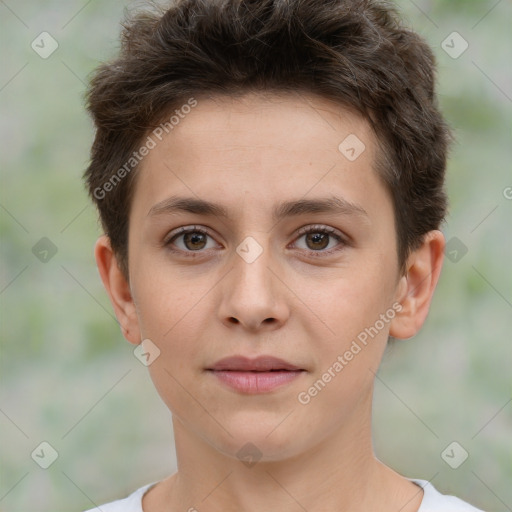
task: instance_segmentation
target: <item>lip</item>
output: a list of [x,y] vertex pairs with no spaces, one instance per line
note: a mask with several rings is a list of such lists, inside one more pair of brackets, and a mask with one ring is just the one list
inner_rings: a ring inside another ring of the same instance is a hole
[[307,371],[282,359],[271,356],[262,356],[252,359],[241,356],[234,356],[219,360],[210,368],[206,370],[214,376],[222,383],[238,392],[249,394],[254,394],[267,393],[284,386],[290,383]]
[[252,371],[259,372],[267,372],[273,370],[283,370],[292,371],[301,370],[303,369],[290,363],[282,359],[267,355],[263,355],[255,358],[249,358],[242,356],[235,356],[224,358],[218,361],[210,368],[207,370],[218,371],[243,371],[248,372]]

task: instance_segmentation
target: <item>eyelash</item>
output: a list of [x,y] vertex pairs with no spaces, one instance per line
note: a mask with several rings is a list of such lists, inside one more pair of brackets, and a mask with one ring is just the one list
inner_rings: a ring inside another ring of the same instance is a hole
[[[348,240],[341,235],[333,228],[321,225],[312,225],[299,229],[296,240],[301,237],[310,233],[319,233],[326,234],[336,239],[340,245],[328,250],[321,250],[317,251],[311,250],[306,250],[314,257],[323,257],[328,256],[340,250],[349,245]],[[191,226],[189,227],[181,227],[176,233],[172,233],[172,236],[168,237],[164,241],[163,245],[168,248],[171,252],[183,254],[187,257],[197,257],[196,254],[200,254],[205,251],[192,251],[172,248],[172,242],[182,235],[190,233],[200,233],[213,238],[209,232],[199,226]]]

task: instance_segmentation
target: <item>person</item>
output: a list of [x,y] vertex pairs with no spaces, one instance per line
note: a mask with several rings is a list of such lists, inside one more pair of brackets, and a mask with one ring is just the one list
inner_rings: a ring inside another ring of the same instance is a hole
[[161,10],[144,10],[130,15],[125,22],[120,53],[113,61],[100,65],[91,81],[86,100],[97,129],[85,178],[90,196],[97,206],[104,231],[94,246],[97,265],[123,334],[147,368],[161,398],[172,413],[178,471],[163,480],[147,484],[128,497],[94,509],[102,512],[239,511],[461,512],[478,510],[457,498],[443,495],[429,482],[400,475],[375,457],[371,443],[373,384],[387,343],[415,336],[425,319],[441,271],[445,241],[439,228],[447,211],[444,178],[451,133],[436,104],[434,56],[423,38],[403,26],[396,9],[387,2],[363,0],[176,0]]

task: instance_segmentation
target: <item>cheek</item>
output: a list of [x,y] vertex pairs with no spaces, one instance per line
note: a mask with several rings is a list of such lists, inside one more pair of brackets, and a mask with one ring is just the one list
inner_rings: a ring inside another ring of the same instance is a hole
[[137,309],[143,337],[158,340],[163,345],[167,344],[176,329],[180,329],[183,321],[201,305],[201,298],[208,290],[205,283],[201,286],[196,286],[193,281],[185,278],[165,265],[156,264],[147,257],[147,261],[139,260],[133,268],[144,269],[134,275],[133,284],[133,294],[137,305]]
[[309,292],[308,302],[313,310],[328,328],[321,326],[323,335],[315,337],[317,341],[318,366],[317,371],[322,374],[334,365],[340,355],[347,363],[342,373],[347,377],[358,379],[362,377],[352,373],[357,368],[372,368],[376,371],[386,344],[391,321],[394,316],[392,305],[393,282],[382,273],[386,263],[380,264],[374,261],[374,265],[366,264],[350,270],[350,275],[340,275],[332,280],[330,285],[315,293]]
[[393,288],[391,280],[384,278],[381,270],[373,271],[368,265],[357,269],[350,269],[350,275],[341,275],[334,278],[329,286],[325,286],[316,292],[309,290],[307,303],[312,305],[312,307],[332,330],[336,336],[345,338],[356,335],[361,330],[373,324],[391,305],[391,299],[393,295]]
[[202,414],[204,410],[199,406],[195,408],[190,394],[197,386],[196,378],[202,363],[207,356],[207,345],[204,335],[201,330],[207,313],[204,306],[185,295],[168,295],[166,300],[155,301],[152,308],[150,304],[142,314],[145,323],[148,327],[145,331],[145,335],[153,341],[160,351],[159,356],[148,368],[152,380],[158,393],[171,412],[182,418],[191,415],[195,417]]
[[[160,267],[154,267],[154,272],[147,272],[145,276],[139,275],[136,290],[137,308],[142,337],[151,339],[161,352],[155,368],[150,368],[150,372],[164,366],[171,373],[193,374],[201,364],[212,359],[210,352],[214,344],[208,338],[208,325],[214,319],[216,314],[211,297],[212,288],[216,281],[204,275],[181,275],[176,271],[170,271]],[[166,378],[165,374],[161,377]]]
[[317,343],[313,350],[317,357],[314,371],[301,391],[298,401],[312,416],[323,417],[325,409],[331,411],[332,419],[329,424],[336,425],[355,410],[359,402],[370,394],[376,373],[386,346],[392,314],[388,315],[385,321],[381,319],[381,314],[385,315],[389,308],[384,295],[378,295],[374,289],[361,286],[361,288],[339,286],[329,290],[330,300],[323,299],[320,316],[333,332],[320,336],[316,336]]

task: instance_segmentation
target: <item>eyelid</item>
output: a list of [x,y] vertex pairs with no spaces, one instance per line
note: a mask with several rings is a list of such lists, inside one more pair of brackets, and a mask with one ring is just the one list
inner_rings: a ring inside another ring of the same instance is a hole
[[297,235],[299,236],[313,232],[325,232],[330,234],[336,235],[343,239],[343,234],[335,228],[326,225],[318,224],[314,224],[312,225],[308,225],[301,228],[297,231]]
[[201,226],[193,225],[188,226],[182,226],[174,230],[173,230],[164,237],[163,244],[166,245],[172,240],[178,236],[184,234],[191,232],[199,232],[207,235],[213,238],[210,232],[205,228]]

